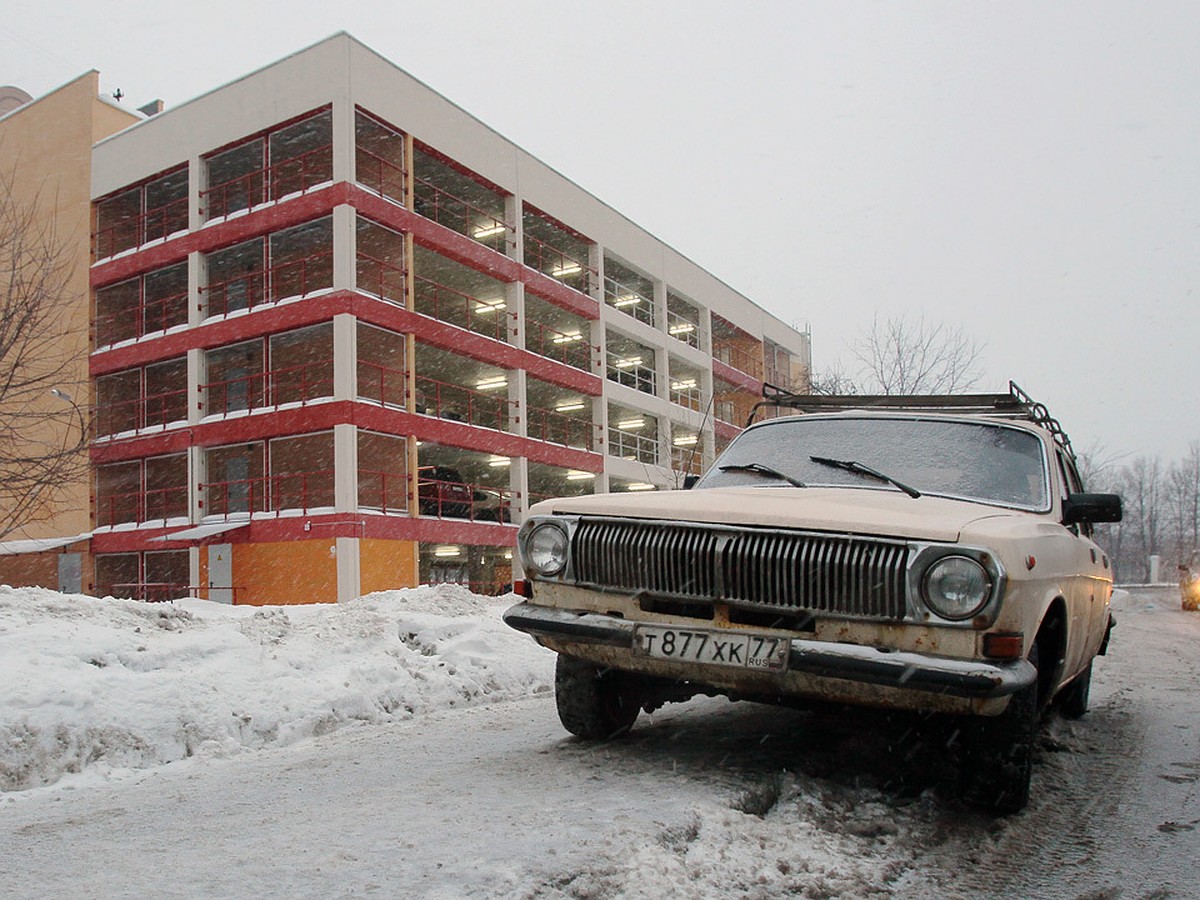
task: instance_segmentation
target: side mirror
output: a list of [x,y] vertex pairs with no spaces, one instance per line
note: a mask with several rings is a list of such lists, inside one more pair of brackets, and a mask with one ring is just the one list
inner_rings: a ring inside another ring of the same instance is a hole
[[1063,506],[1063,522],[1067,525],[1079,523],[1121,522],[1123,513],[1121,496],[1115,494],[1093,493],[1074,493],[1067,496]]

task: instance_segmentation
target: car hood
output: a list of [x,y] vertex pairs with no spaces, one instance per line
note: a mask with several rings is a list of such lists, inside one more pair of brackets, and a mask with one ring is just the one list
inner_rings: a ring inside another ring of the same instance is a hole
[[1027,523],[1031,514],[969,502],[925,495],[915,499],[898,491],[849,488],[797,488],[775,486],[758,488],[740,487],[637,493],[621,492],[553,499],[536,504],[530,510],[532,515],[555,513],[647,519],[664,519],[719,524],[826,531],[948,542],[958,541],[962,530],[985,519],[1014,519]]

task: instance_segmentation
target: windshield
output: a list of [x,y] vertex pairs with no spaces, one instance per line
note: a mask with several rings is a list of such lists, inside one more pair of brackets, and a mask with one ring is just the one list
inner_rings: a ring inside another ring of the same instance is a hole
[[854,461],[924,493],[1037,510],[1049,509],[1046,461],[1041,441],[1031,433],[1001,424],[963,422],[917,418],[787,417],[743,431],[696,486],[704,488],[731,486],[786,487],[787,481],[767,479],[743,467],[769,467],[809,486],[845,486],[896,491],[894,486],[849,467],[838,467],[812,460],[813,456],[830,460]]

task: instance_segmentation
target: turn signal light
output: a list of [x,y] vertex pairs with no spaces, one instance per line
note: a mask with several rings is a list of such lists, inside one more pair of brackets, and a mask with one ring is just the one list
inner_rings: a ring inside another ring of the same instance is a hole
[[1024,637],[1022,633],[989,633],[984,635],[983,646],[983,652],[986,657],[997,659],[1019,659],[1023,657]]
[[532,599],[532,591],[530,582],[526,580],[516,580],[513,584],[513,592],[519,596],[528,599]]

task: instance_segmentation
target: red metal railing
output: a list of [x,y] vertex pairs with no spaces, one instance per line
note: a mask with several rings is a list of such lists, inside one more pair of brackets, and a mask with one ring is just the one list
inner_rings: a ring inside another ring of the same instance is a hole
[[612,278],[606,276],[604,280],[605,284],[604,294],[606,303],[624,313],[653,327],[656,320],[653,293],[648,296],[643,292],[627,286]]
[[96,258],[102,259],[151,241],[165,238],[177,232],[188,230],[188,198],[184,196],[133,217],[124,218],[113,224],[100,229],[93,235]]
[[507,430],[509,422],[513,415],[514,402],[509,400],[506,390],[501,389],[501,395],[483,393],[457,385],[418,376],[416,380],[417,386],[415,412],[502,431]]
[[206,219],[215,219],[246,208],[293,193],[302,192],[332,179],[332,145],[325,145],[280,162],[247,173],[213,186],[201,193]]
[[357,256],[356,283],[358,290],[404,306],[406,291],[406,272],[404,268],[359,252]]
[[207,317],[213,317],[244,309],[250,309],[265,303],[305,294],[332,286],[332,250],[325,250],[263,269],[246,272],[227,280],[209,284],[200,288],[201,293],[207,295]]
[[186,517],[188,513],[187,500],[187,487],[182,485],[173,487],[115,494],[106,494],[97,497],[97,526],[105,526]]
[[[193,586],[186,583],[156,582],[113,583],[106,592],[114,596],[146,602],[168,602],[183,597],[198,597],[200,591],[210,589],[207,587]],[[223,588],[235,592],[243,588]]]
[[183,421],[187,419],[187,389],[183,389],[155,395],[99,406],[93,411],[97,436],[104,436],[156,426],[164,426],[172,422]]
[[108,314],[98,314],[96,318],[96,345],[100,347],[158,332],[162,332],[172,327],[187,324],[187,291],[156,300],[144,301],[134,310],[131,318],[129,310]]
[[214,415],[249,409],[268,408],[290,403],[304,403],[333,396],[333,362],[328,359],[227,380],[200,385],[206,414]]
[[205,514],[223,516],[256,512],[290,510],[308,511],[323,508],[331,508],[334,504],[334,469],[310,472],[282,474],[258,478],[206,483],[198,485],[204,497]]
[[387,514],[407,514],[409,508],[411,479],[406,474],[364,469],[358,469],[358,503],[361,508],[377,510]]
[[494,212],[483,209],[445,190],[418,176],[414,176],[414,211],[470,238],[500,253],[505,253],[514,229],[509,226]]
[[[478,521],[511,522],[513,492],[509,489],[419,474],[417,480],[418,508],[422,516]],[[425,467],[435,469],[440,467]]]
[[583,293],[587,293],[598,277],[598,272],[586,263],[545,242],[526,233],[524,240],[525,264]]
[[731,342],[713,340],[713,356],[720,361],[740,371],[758,379],[762,379],[763,367],[763,362],[760,348],[757,353],[748,351]]
[[581,331],[568,334],[534,321],[526,319],[526,349],[548,358],[555,359],[565,364],[588,372],[592,371],[592,361],[599,348],[588,343]]
[[405,199],[405,189],[407,173],[403,167],[360,146],[356,150],[356,181],[384,196],[402,203]]
[[407,407],[407,372],[359,359],[358,364],[358,385],[357,396],[361,399],[369,400],[386,406]]
[[568,415],[556,411],[535,407],[528,407],[527,436],[532,439],[595,451],[600,445],[603,432],[600,426],[588,419]]
[[507,341],[508,335],[507,324],[508,316],[506,307],[502,301],[486,302],[471,295],[418,275],[415,279],[414,311],[501,341]]

